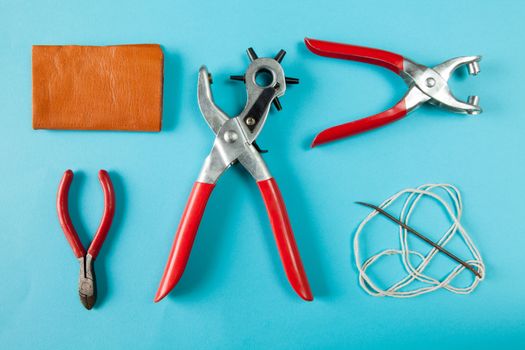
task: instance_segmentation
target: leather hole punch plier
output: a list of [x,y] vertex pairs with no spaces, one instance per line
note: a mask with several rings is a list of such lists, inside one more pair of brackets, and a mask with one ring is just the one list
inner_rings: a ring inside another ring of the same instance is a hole
[[[202,115],[216,136],[212,150],[205,160],[201,171],[193,188],[182,216],[168,260],[154,302],[160,301],[175,287],[184,272],[197,231],[205,209],[206,204],[219,177],[234,163],[239,162],[254,178],[262,195],[270,220],[276,242],[286,275],[293,288],[300,297],[308,301],[314,300],[301,260],[284,203],[280,192],[275,181],[258,151],[255,142],[266,121],[272,102],[279,109],[281,105],[277,99],[285,93],[287,83],[298,83],[297,79],[286,78],[280,63],[286,51],[282,50],[273,58],[258,58],[251,47],[247,53],[251,62],[244,76],[232,76],[233,80],[244,80],[247,92],[247,101],[244,109],[236,118],[230,118],[214,103],[210,86],[212,80],[211,75],[205,66],[200,68],[198,79],[198,102]],[[269,76],[267,84],[261,84],[257,78],[263,72]]]
[[408,86],[408,91],[401,100],[390,109],[375,115],[326,129],[317,135],[312,143],[312,147],[373,129],[382,126],[400,119],[421,105],[427,102],[454,112],[469,114],[478,114],[482,111],[478,104],[479,100],[478,96],[469,96],[467,103],[460,101],[454,97],[449,88],[448,81],[453,72],[461,66],[467,65],[469,74],[476,75],[480,72],[479,63],[481,56],[467,56],[450,59],[432,68],[418,64],[400,55],[390,52],[377,49],[305,38],[306,47],[315,54],[327,57],[351,60],[373,64],[384,67],[400,75]]
[[87,251],[85,249],[74,227],[69,214],[68,205],[68,197],[69,191],[73,178],[73,171],[67,170],[64,174],[59,186],[57,197],[57,210],[60,224],[69,243],[72,249],[74,254],[80,262],[79,285],[78,285],[80,300],[86,309],[90,310],[94,305],[96,301],[96,282],[94,268],[94,262],[101,248],[111,226],[115,210],[115,196],[113,186],[108,173],[104,170],[99,170],[99,179],[103,190],[104,198],[104,209],[102,219],[95,235]]

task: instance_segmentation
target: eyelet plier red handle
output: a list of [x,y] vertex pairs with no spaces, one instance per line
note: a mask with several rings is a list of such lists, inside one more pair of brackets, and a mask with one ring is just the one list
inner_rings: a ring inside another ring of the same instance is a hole
[[74,254],[78,259],[80,263],[79,286],[79,294],[81,302],[88,310],[92,308],[96,301],[96,281],[94,269],[94,262],[101,248],[111,226],[115,210],[115,196],[113,186],[108,173],[104,170],[99,170],[99,180],[103,189],[104,199],[104,209],[101,221],[96,233],[87,251],[85,249],[75,229],[69,214],[68,205],[68,199],[69,191],[73,178],[73,171],[67,170],[64,174],[59,186],[57,197],[57,212],[61,226]]
[[307,48],[315,54],[327,57],[351,60],[382,66],[400,75],[408,86],[408,90],[402,99],[391,108],[375,115],[326,129],[317,135],[312,143],[312,147],[367,131],[401,119],[413,110],[427,102],[454,112],[469,114],[478,114],[482,111],[478,104],[479,100],[478,96],[469,96],[467,103],[460,101],[453,96],[447,82],[453,72],[461,66],[466,65],[470,74],[475,75],[479,73],[479,62],[482,56],[469,56],[453,58],[431,68],[418,64],[400,55],[386,51],[377,49],[306,38],[304,40]]
[[[232,76],[236,80],[241,80],[245,82],[248,96],[245,108],[236,118],[230,118],[214,103],[210,87],[212,78],[206,67],[200,67],[198,82],[198,101],[201,112],[216,136],[212,150],[206,159],[197,181],[194,185],[182,216],[161,282],[155,297],[155,302],[161,301],[176,285],[184,272],[206,204],[219,177],[233,164],[238,162],[253,176],[259,188],[268,213],[278,249],[288,280],[298,295],[305,300],[312,301],[313,297],[299,254],[283,199],[275,181],[259,153],[255,141],[265,122],[272,103],[280,110],[281,106],[278,98],[285,93],[287,83],[298,83],[297,79],[286,77],[280,64],[286,51],[281,50],[275,58],[259,58],[250,47],[248,54],[251,62],[244,76]],[[267,73],[270,81],[266,84],[257,83],[256,76]]]

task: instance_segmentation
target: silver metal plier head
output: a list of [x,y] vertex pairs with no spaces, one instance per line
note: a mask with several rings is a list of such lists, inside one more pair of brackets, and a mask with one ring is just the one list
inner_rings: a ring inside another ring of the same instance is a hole
[[91,310],[95,303],[97,295],[95,271],[94,270],[94,260],[90,254],[88,254],[83,257],[79,258],[80,265],[79,282],[79,292],[80,300],[86,309]]

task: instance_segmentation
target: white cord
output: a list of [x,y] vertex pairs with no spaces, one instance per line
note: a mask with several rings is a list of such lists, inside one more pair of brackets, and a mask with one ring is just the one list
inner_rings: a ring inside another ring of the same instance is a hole
[[[400,298],[413,297],[431,292],[443,288],[457,294],[470,294],[485,277],[485,266],[481,256],[468,234],[460,223],[462,212],[462,204],[460,192],[457,188],[449,184],[426,184],[415,189],[411,188],[400,191],[383,202],[379,207],[385,209],[401,196],[408,194],[400,214],[399,219],[407,225],[413,211],[420,200],[425,196],[432,198],[444,207],[452,223],[441,239],[435,243],[443,247],[457,234],[461,237],[471,253],[473,258],[465,262],[476,268],[482,277],[474,276],[471,284],[466,287],[456,287],[452,285],[453,279],[466,269],[463,265],[459,264],[442,279],[437,279],[424,273],[426,268],[435,255],[440,251],[433,247],[426,256],[416,251],[408,249],[408,231],[399,225],[399,236],[401,249],[386,249],[372,256],[362,263],[359,247],[359,240],[366,224],[379,213],[374,210],[359,224],[354,237],[354,250],[355,260],[359,274],[359,282],[362,288],[369,294],[373,296],[386,296]],[[381,258],[390,255],[400,255],[402,263],[407,275],[387,289],[380,288],[365,271]],[[437,189],[442,189],[447,193],[453,205],[453,209],[444,199],[433,191]],[[410,284],[416,281],[422,283],[426,286],[409,289]],[[415,267],[410,260],[410,256],[417,256],[420,262]],[[466,272],[472,274],[467,268]]]

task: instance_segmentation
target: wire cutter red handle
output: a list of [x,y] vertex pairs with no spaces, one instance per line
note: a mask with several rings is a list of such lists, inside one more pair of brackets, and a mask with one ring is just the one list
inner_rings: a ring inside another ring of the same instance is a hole
[[[199,226],[208,200],[215,185],[207,183],[196,182],[192,190],[180,222],[162,279],[154,300],[157,302],[164,298],[178,283],[186,267],[196,235]],[[293,288],[303,299],[311,301],[313,298],[301,260],[281,194],[274,179],[270,179],[257,182],[262,195],[269,217],[285,272]]]
[[[307,38],[305,38],[305,44],[313,53],[327,57],[344,59],[368,63],[384,67],[398,74],[404,72],[404,57],[394,53],[378,49],[346,44],[330,42]],[[393,122],[406,116],[408,112],[404,98],[391,108],[378,114],[326,129],[317,135],[312,143],[312,147],[346,137],[367,131]]]
[[59,186],[57,197],[57,211],[61,226],[74,254],[78,259],[86,255],[86,251],[81,242],[72,223],[69,213],[68,206],[68,196],[70,187],[73,177],[73,173],[71,170],[67,170],[64,174]]
[[[76,257],[80,258],[86,255],[86,251],[82,244],[70,218],[68,207],[68,199],[69,191],[73,178],[73,171],[67,170],[64,174],[59,186],[57,197],[57,211],[60,223],[66,237]],[[110,178],[106,170],[99,170],[99,178],[104,194],[104,212],[99,226],[92,242],[89,247],[87,254],[91,255],[94,260],[96,258],[107,235],[113,219],[115,208],[115,196],[113,186]]]

